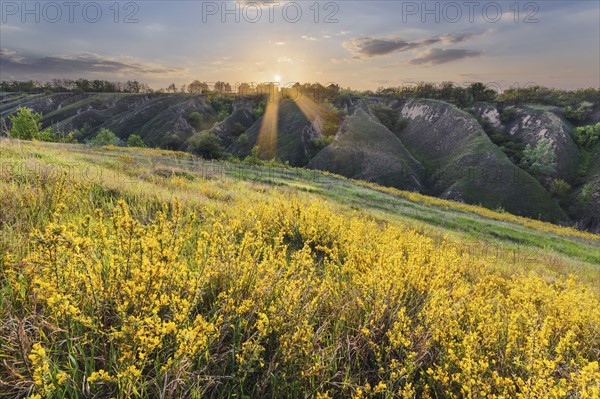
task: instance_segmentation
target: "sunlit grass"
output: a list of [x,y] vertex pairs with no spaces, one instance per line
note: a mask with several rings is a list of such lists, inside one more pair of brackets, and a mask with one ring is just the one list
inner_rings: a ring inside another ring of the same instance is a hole
[[[307,170],[286,178],[283,170],[259,182],[242,180],[226,173],[208,176],[196,161],[139,150],[24,143],[19,147],[3,142],[0,157],[0,246],[1,250],[0,323],[0,391],[9,397],[28,396],[49,397],[345,397],[496,398],[597,397],[599,373],[596,348],[600,346],[600,303],[594,286],[566,273],[577,272],[579,262],[550,250],[534,264],[524,262],[526,248],[475,246],[460,231],[412,219],[386,208],[383,200],[448,216],[455,212],[470,223],[501,223],[468,209],[437,208],[418,199],[411,203],[395,192],[386,193],[323,173],[311,180]],[[515,230],[545,235],[543,226],[515,224]],[[572,237],[557,235],[557,239],[571,243]],[[544,266],[549,256],[558,258]]]

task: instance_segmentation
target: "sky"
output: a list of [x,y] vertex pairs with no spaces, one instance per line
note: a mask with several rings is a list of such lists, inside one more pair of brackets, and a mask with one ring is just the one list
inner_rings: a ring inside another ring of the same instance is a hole
[[276,81],[282,86],[300,82],[334,83],[359,90],[408,85],[423,81],[467,84],[477,81],[503,89],[533,84],[568,89],[600,86],[600,1],[594,1],[322,1],[152,1],[0,1],[0,80],[50,80],[54,78],[82,78],[118,81],[139,80],[158,90],[174,83],[179,87],[196,79],[206,82],[226,81],[232,84]]

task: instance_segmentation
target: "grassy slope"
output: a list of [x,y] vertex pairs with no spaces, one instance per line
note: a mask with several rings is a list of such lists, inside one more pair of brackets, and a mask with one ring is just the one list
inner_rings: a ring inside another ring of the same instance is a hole
[[[600,236],[557,227],[548,224],[463,204],[377,186],[322,172],[302,169],[262,167],[203,161],[188,154],[165,151],[118,148],[92,148],[80,145],[64,145],[41,143],[23,143],[19,146],[11,145],[11,152],[3,151],[3,161],[19,161],[21,151],[34,161],[57,165],[69,165],[71,170],[89,170],[89,176],[101,176],[101,181],[116,191],[126,191],[149,185],[149,189],[160,198],[179,196],[192,202],[219,206],[213,199],[225,198],[236,199],[270,190],[299,193],[310,197],[327,199],[342,212],[360,211],[370,214],[383,222],[406,226],[417,226],[428,234],[438,238],[448,236],[476,253],[493,255],[507,272],[517,269],[535,270],[551,278],[558,274],[575,273],[600,288]],[[183,189],[170,186],[157,186],[157,172],[180,179]],[[202,182],[207,180],[220,182],[218,190],[210,189],[208,195]],[[110,178],[110,174],[117,174],[118,178]],[[539,225],[533,229],[528,224]],[[548,232],[553,229],[561,233]],[[514,220],[506,221],[509,216]]]
[[[589,234],[474,207],[351,180],[321,172],[288,168],[271,169],[203,161],[187,154],[156,150],[1,141],[0,146],[0,253],[12,255],[0,257],[0,361],[0,398],[45,393],[55,398],[78,397],[318,397],[463,397],[465,390],[493,397],[563,397],[566,389],[576,397],[594,397],[600,372],[596,363],[600,314],[598,304],[600,236]],[[569,272],[579,274],[583,283],[561,277]]]

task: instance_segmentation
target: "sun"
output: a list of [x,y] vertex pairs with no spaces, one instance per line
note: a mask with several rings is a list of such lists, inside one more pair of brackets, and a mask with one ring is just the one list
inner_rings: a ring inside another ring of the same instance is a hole
[[281,76],[278,74],[274,76],[274,81],[279,83],[281,80]]

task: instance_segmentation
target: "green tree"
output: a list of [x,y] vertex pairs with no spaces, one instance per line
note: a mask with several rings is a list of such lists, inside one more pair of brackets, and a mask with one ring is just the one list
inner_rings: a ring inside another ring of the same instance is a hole
[[136,134],[132,134],[128,137],[127,141],[127,145],[130,147],[136,147],[145,148],[146,146],[144,142],[140,136]]
[[36,138],[40,131],[42,126],[41,124],[42,114],[33,112],[31,109],[24,107],[19,107],[16,114],[9,116],[9,119],[11,123],[11,128],[9,132],[10,137],[26,140],[31,140]]
[[104,146],[105,145],[119,145],[119,138],[110,130],[105,128],[101,128],[95,137],[91,142],[91,144],[96,145]]
[[548,139],[544,138],[539,141],[535,147],[528,144],[523,152],[523,157],[520,165],[534,174],[548,174],[553,173],[556,169],[556,155]]
[[192,153],[207,159],[222,159],[227,155],[218,137],[208,131],[203,131],[196,134],[189,139],[187,143],[187,150]]

